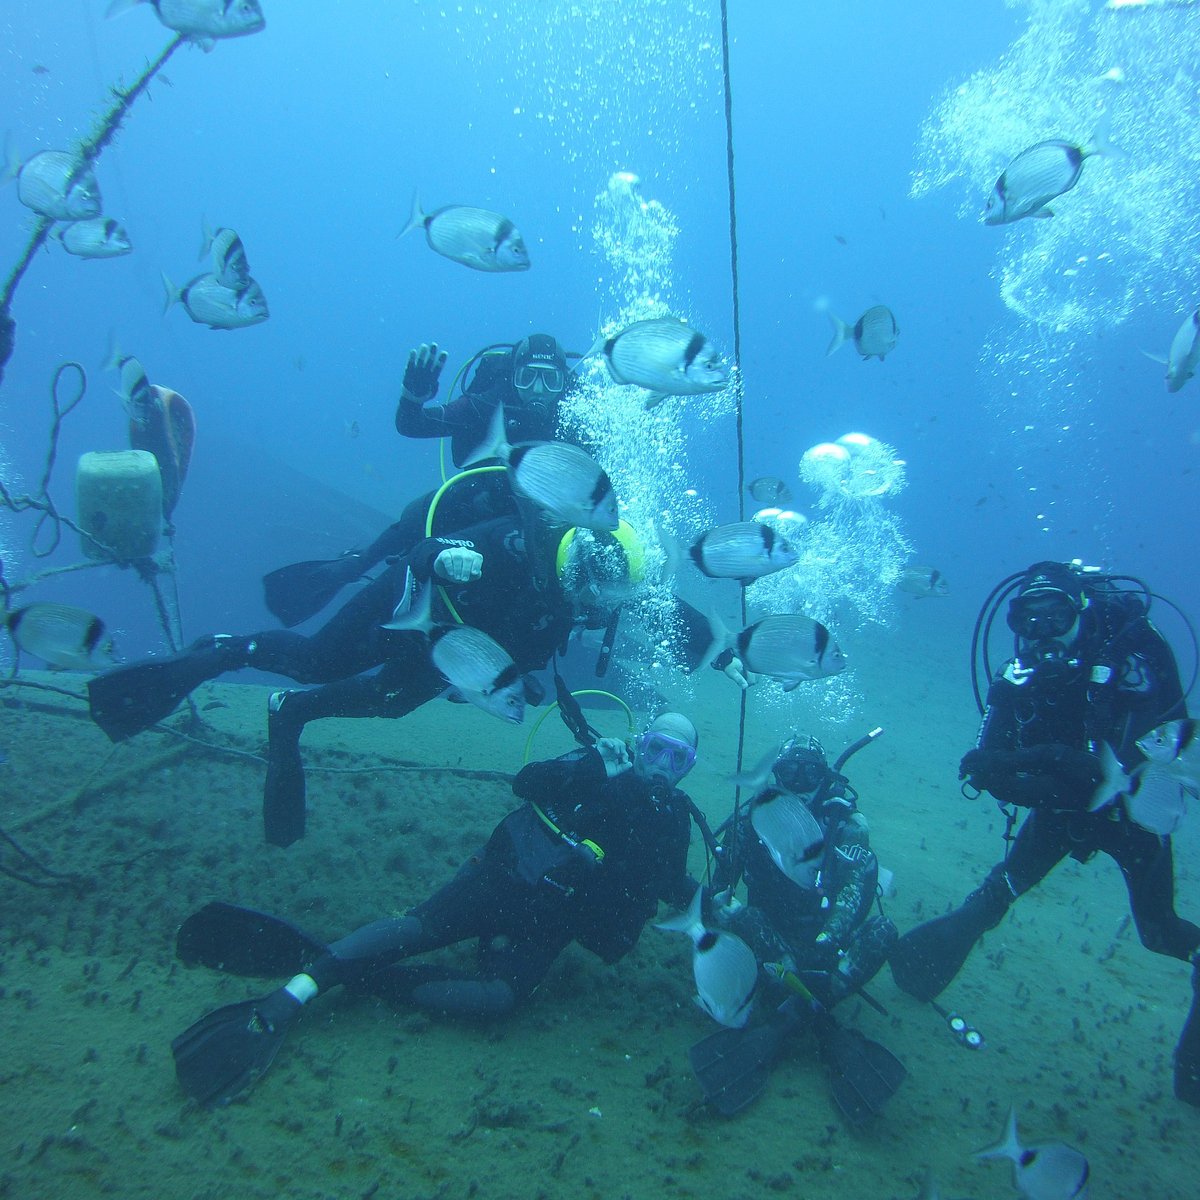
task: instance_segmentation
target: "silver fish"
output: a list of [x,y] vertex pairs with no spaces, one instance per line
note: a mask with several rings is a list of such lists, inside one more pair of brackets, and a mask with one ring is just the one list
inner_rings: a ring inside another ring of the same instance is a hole
[[944,596],[948,594],[948,583],[945,576],[937,569],[929,566],[913,565],[904,568],[897,584],[897,589],[919,597]]
[[731,635],[716,618],[712,619],[714,641],[709,653],[713,657],[726,648],[732,648],[748,671],[775,679],[783,685],[785,691],[792,691],[802,682],[834,675],[845,669],[845,656],[825,626],[801,614],[778,614],[761,618],[735,635]]
[[893,313],[885,305],[877,305],[866,310],[853,326],[846,324],[831,312],[827,313],[834,328],[834,335],[826,351],[827,356],[833,354],[848,340],[852,340],[858,352],[864,360],[876,357],[881,361],[894,349],[900,332]]
[[1195,375],[1200,363],[1200,308],[1196,308],[1184,321],[1174,337],[1165,363],[1166,367],[1165,381],[1168,393],[1176,393]]
[[477,208],[455,205],[445,206],[429,214],[422,212],[418,196],[414,196],[412,209],[408,222],[399,236],[403,236],[416,228],[424,228],[428,245],[439,254],[473,269],[486,272],[511,272],[528,270],[531,264],[528,252],[521,234],[510,219],[500,214]]
[[1029,147],[1011,161],[997,181],[984,213],[984,223],[990,225],[1007,224],[1026,217],[1049,218],[1054,214],[1047,206],[1050,201],[1072,189],[1079,180],[1084,160],[1102,151],[1101,146],[1083,147],[1059,140],[1046,140]]
[[751,810],[751,824],[758,837],[782,873],[795,884],[807,890],[815,889],[824,858],[825,835],[819,823],[799,797],[780,789],[771,789],[754,800]]
[[505,439],[505,419],[503,406],[498,404],[486,442],[469,457],[468,463],[476,463],[483,459],[497,458],[506,463],[511,487],[516,494],[533,503],[552,520],[565,525],[612,532],[619,523],[617,502],[609,476],[586,452],[571,444],[559,442],[528,442],[510,446]]
[[433,642],[431,653],[432,662],[460,698],[507,722],[522,723],[525,709],[524,679],[512,658],[489,634],[470,626],[462,625],[438,629],[432,617],[433,584],[425,584],[414,597],[414,579],[410,570],[406,576],[404,594],[390,621],[383,625],[383,629],[422,632],[430,636]]
[[107,637],[104,622],[87,610],[55,603],[39,602],[9,612],[5,618],[5,624],[14,642],[21,651],[34,655],[53,667],[83,671],[96,671],[112,665],[112,639]]
[[732,578],[748,583],[758,578],[790,567],[798,561],[798,553],[785,538],[769,526],[755,521],[728,524],[708,530],[692,545],[689,552],[694,563],[703,574],[713,578]]
[[1194,800],[1200,798],[1200,786],[1195,779],[1180,773],[1170,765],[1147,763],[1131,772],[1129,783],[1121,797],[1130,819],[1148,831],[1160,836],[1169,836],[1179,828],[1186,814],[1186,799],[1189,795]]
[[98,217],[102,210],[102,202],[97,181],[89,163],[70,153],[50,150],[42,151],[23,163],[18,161],[10,144],[6,144],[6,164],[0,184],[17,180],[18,197],[23,204],[42,215],[57,220],[70,222]]
[[727,1027],[739,1028],[745,1025],[750,1013],[758,976],[758,965],[754,954],[744,941],[732,933],[710,930],[704,925],[701,914],[702,888],[697,890],[687,912],[659,924],[658,929],[686,933],[693,941],[693,975],[697,990],[696,1003],[715,1020]]
[[630,384],[649,389],[654,393],[645,403],[649,409],[666,396],[709,393],[723,390],[729,384],[729,369],[705,336],[672,316],[637,321],[607,339],[601,339],[588,351],[588,355],[602,351],[611,377],[618,384]]
[[781,505],[790,503],[792,496],[790,490],[784,481],[774,476],[761,476],[751,481],[747,488],[748,493],[758,504]]
[[140,3],[148,3],[153,6],[161,23],[165,26],[198,41],[246,36],[261,31],[265,26],[265,19],[258,0],[112,0],[106,12],[107,17],[112,18],[130,10]]
[[1085,1156],[1077,1150],[1061,1142],[1023,1147],[1018,1140],[1015,1110],[1010,1109],[1004,1135],[1000,1142],[976,1153],[976,1159],[1007,1158],[1013,1162],[1014,1186],[1029,1200],[1087,1200],[1090,1166]]
[[217,329],[237,329],[257,324],[268,319],[269,311],[263,290],[254,280],[238,289],[226,287],[211,273],[198,276],[182,287],[176,287],[166,274],[162,273],[166,297],[164,314],[176,303],[181,303],[193,321]]
[[232,229],[221,227],[212,232],[205,224],[199,257],[211,256],[212,274],[225,287],[237,290],[252,283],[247,254],[240,236]]
[[1136,740],[1137,747],[1152,763],[1163,765],[1177,764],[1191,771],[1200,771],[1200,740],[1197,735],[1200,723],[1190,717],[1166,722]]
[[132,244],[124,227],[115,219],[100,216],[57,226],[51,233],[69,253],[85,258],[98,259],[118,257],[132,252]]
[[104,364],[106,368],[116,370],[120,373],[121,385],[119,392],[125,411],[132,420],[143,426],[148,425],[150,412],[157,404],[146,373],[139,360],[131,356],[123,355],[114,343]]

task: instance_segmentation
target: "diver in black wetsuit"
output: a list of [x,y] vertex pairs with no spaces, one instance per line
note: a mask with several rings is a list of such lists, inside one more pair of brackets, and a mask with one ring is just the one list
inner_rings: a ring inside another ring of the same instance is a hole
[[[200,912],[185,925],[191,960],[216,965],[253,958],[237,942],[248,921],[271,945],[271,962],[294,950],[296,977],[264,998],[211,1013],[174,1042],[178,1076],[186,1092],[201,1103],[225,1103],[245,1090],[264,1072],[300,1006],[332,987],[349,984],[399,1003],[441,1014],[482,1018],[503,1015],[531,996],[560,952],[573,940],[611,964],[628,954],[660,901],[684,907],[697,887],[686,873],[692,803],[677,786],[695,763],[697,732],[686,716],[669,712],[658,716],[630,747],[618,739],[604,739],[554,760],[524,766],[512,786],[524,804],[501,821],[487,842],[444,887],[401,917],[379,920],[325,947],[281,921],[218,904]],[[477,970],[467,974],[434,964],[400,961],[473,938],[478,944]]]
[[[1067,854],[1083,863],[1102,850],[1118,864],[1126,881],[1132,913],[1142,943],[1150,950],[1193,963],[1193,988],[1200,994],[1200,928],[1175,913],[1171,838],[1139,825],[1121,799],[1106,802],[1100,788],[1113,792],[1103,759],[1110,752],[1127,771],[1145,761],[1134,741],[1163,722],[1187,715],[1173,651],[1147,616],[1149,594],[1118,587],[1113,577],[1085,573],[1075,565],[1042,561],[1025,572],[1010,603],[1007,620],[1016,637],[1016,654],[990,683],[978,746],[964,756],[959,770],[972,788],[992,793],[1002,807],[1013,805],[1030,809],[1004,858],[960,907],[903,935],[889,957],[898,986],[921,999],[933,999],[954,979],[981,934],[997,926],[1014,901],[1041,881]],[[1195,1000],[1176,1052],[1175,1092],[1183,1100],[1200,1105],[1200,1000]],[[996,609],[1006,596],[1001,584],[994,593]]]
[[[751,947],[760,963],[771,963],[796,974],[827,1010],[867,984],[881,968],[898,933],[892,921],[882,914],[869,916],[877,894],[879,866],[870,845],[867,821],[857,807],[857,794],[844,776],[829,767],[824,751],[815,739],[794,737],[784,745],[771,771],[775,782],[740,809],[721,840],[724,849],[712,887],[716,893],[730,895],[740,880],[746,884],[746,905],[731,900],[714,908],[722,925],[736,933]],[[770,847],[771,827],[756,828],[755,807],[791,797],[799,798],[804,810],[790,815],[787,835],[792,845]]]
[[[557,341],[548,334],[532,334],[514,345],[489,347],[476,356],[478,364],[468,388],[445,404],[434,404],[447,355],[436,344],[420,346],[409,354],[395,418],[396,429],[401,435],[414,438],[450,438],[454,464],[460,469],[488,438],[495,413],[503,405],[506,442],[551,441],[558,435],[558,406],[576,380]],[[442,494],[432,510],[433,492],[410,501],[398,520],[363,550],[349,552],[336,559],[290,564],[263,577],[266,607],[288,628],[302,622],[324,607],[342,587],[356,580],[387,557],[402,554],[423,537],[515,512],[512,496],[500,472],[466,473]]]
[[[120,667],[88,682],[91,717],[115,741],[126,739],[164,718],[200,683],[248,666],[322,686],[305,691],[285,690],[271,694],[268,710],[268,764],[264,795],[264,824],[267,841],[285,847],[305,835],[305,780],[298,742],[308,721],[329,717],[400,717],[440,695],[448,685],[430,659],[429,641],[418,632],[383,628],[408,592],[410,579],[437,582],[432,617],[441,624],[462,623],[487,633],[511,655],[520,674],[543,669],[575,628],[603,629],[640,576],[640,543],[625,521],[612,534],[573,529],[561,538],[544,524],[502,517],[453,535],[424,539],[356,595],[319,631],[311,636],[275,629],[246,636],[215,635],[200,639],[181,654]],[[678,601],[689,670],[699,664],[708,639],[707,623],[697,611]],[[527,677],[527,699],[541,700],[541,684]]]

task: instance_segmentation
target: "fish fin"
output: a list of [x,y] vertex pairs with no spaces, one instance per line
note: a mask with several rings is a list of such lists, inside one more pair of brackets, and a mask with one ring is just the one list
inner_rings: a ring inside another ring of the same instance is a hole
[[119,370],[123,356],[114,330],[110,329],[109,333],[107,354],[102,364],[102,368],[106,370]]
[[786,693],[790,693],[796,689],[802,681],[798,679],[790,682],[782,684],[783,691]]
[[415,190],[414,193],[409,217],[403,229],[397,234],[397,238],[401,238],[415,229],[423,226],[427,218],[420,207],[419,192]]
[[683,550],[680,542],[671,534],[663,530],[658,530],[657,535],[664,554],[664,562],[662,573],[661,582],[667,582],[676,576],[683,557]]
[[416,631],[428,633],[435,627],[432,617],[432,605],[433,583],[427,583],[417,590],[415,586],[415,578],[410,567],[406,569],[403,593],[395,608],[389,621],[382,624],[383,629],[398,631]]
[[712,640],[703,657],[697,667],[697,671],[706,666],[710,666],[717,657],[726,649],[733,645],[734,637],[715,611],[711,611],[707,614]]
[[144,0],[112,0],[107,9],[105,14],[106,18],[110,19],[121,15],[131,10]]
[[489,425],[488,432],[484,440],[474,451],[470,452],[464,461],[464,469],[483,460],[498,458],[506,462],[511,449],[506,440],[505,412],[503,404],[498,404]]
[[1015,1109],[1010,1108],[1003,1137],[999,1142],[975,1152],[975,1158],[1007,1158],[1014,1162],[1019,1162],[1021,1151],[1021,1146],[1018,1137]]
[[176,287],[164,271],[160,271],[166,297],[163,310],[164,315],[177,303],[182,299],[182,291]]
[[211,251],[214,235],[205,218],[202,217],[202,239],[200,249],[198,255],[198,259],[204,259]]
[[1144,349],[1140,351],[1145,357],[1159,365],[1164,366],[1169,366],[1169,359],[1163,355],[1153,353]]
[[756,794],[762,791],[766,786],[775,762],[782,748],[782,744],[776,744],[760,759],[750,771],[729,776],[729,780],[735,787],[750,789]]
[[827,315],[834,328],[834,334],[826,351],[827,357],[837,351],[853,334],[853,328],[847,324],[830,311],[826,311]]
[[1146,764],[1140,764],[1131,772],[1127,773],[1106,741],[1102,747],[1099,757],[1101,762],[1102,776],[1100,783],[1096,787],[1089,802],[1088,812],[1095,812],[1116,800],[1134,784]]
[[666,392],[657,391],[649,394],[643,401],[643,407],[645,411],[651,411],[658,407],[663,401],[669,398],[673,394]]
[[1029,214],[1030,217],[1037,219],[1048,219],[1053,218],[1054,214],[1053,211],[1046,207],[1043,207]]

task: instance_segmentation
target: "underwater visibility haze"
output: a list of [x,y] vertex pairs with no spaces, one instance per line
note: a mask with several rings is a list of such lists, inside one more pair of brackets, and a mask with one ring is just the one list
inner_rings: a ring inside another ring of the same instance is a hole
[[[969,673],[981,607],[999,583],[1046,559],[1144,582],[1187,689],[1195,681],[1200,360],[1200,4],[1142,0],[931,0],[579,0],[287,2],[8,0],[0,17],[0,107],[6,183],[0,192],[0,566],[6,610],[0,702],[0,1028],[5,1046],[0,1195],[37,1196],[822,1197],[1193,1197],[1200,1165],[1194,1108],[1172,1095],[1172,1055],[1193,998],[1187,965],[1139,946],[1121,872],[1108,857],[1064,862],[987,938],[940,1000],[918,1002],[883,971],[837,1015],[907,1068],[882,1114],[856,1128],[828,1080],[827,1043],[806,1033],[783,1050],[756,1104],[728,1120],[703,1103],[688,1051],[718,1027],[693,1001],[693,944],[649,930],[617,965],[570,947],[524,1007],[492,1023],[434,1020],[352,989],[309,1005],[269,1074],[242,1102],[209,1110],[188,1103],[173,1074],[170,1041],[205,1010],[247,999],[259,984],[175,960],[176,929],[213,899],[282,915],[324,940],[407,910],[452,876],[515,805],[510,782],[524,761],[565,753],[574,742],[555,711],[530,703],[521,730],[487,712],[487,690],[515,666],[493,642],[483,675],[397,721],[324,721],[305,732],[309,830],[294,846],[263,845],[260,819],[271,674],[252,670],[204,684],[166,725],[113,745],[88,717],[88,678],[220,634],[276,630],[261,579],[279,566],[359,550],[453,472],[450,443],[397,435],[395,412],[411,351],[434,342],[447,356],[440,398],[476,352],[552,333],[575,368],[557,431],[593,454],[638,545],[633,595],[607,648],[602,621],[562,661],[567,685],[591,692],[583,711],[606,739],[632,734],[669,704],[700,731],[686,789],[714,829],[730,816],[742,773],[795,733],[819,738],[831,760],[878,726],[885,731],[844,766],[891,886],[880,900],[902,934],[958,904],[1003,855],[1012,825],[988,794],[960,788],[958,762],[980,733]],[[500,447],[522,505],[601,496],[594,476],[530,480],[536,457]],[[740,656],[750,688],[705,664],[689,675],[675,596],[693,605],[704,642]],[[1194,818],[1171,838],[1179,914],[1200,914],[1200,855]],[[989,632],[993,669],[1013,652],[1000,618]],[[348,589],[301,630],[311,634],[352,594]],[[691,875],[712,865],[693,834]]]

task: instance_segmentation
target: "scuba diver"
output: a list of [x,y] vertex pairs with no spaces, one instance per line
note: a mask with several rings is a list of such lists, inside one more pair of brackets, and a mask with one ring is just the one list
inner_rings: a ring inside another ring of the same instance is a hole
[[[299,742],[306,723],[328,717],[401,717],[445,692],[448,683],[431,660],[429,640],[414,629],[387,628],[396,610],[409,600],[414,582],[437,584],[431,603],[434,624],[470,626],[494,639],[514,660],[516,676],[525,676],[525,700],[539,703],[544,689],[533,675],[559,654],[574,629],[604,630],[601,657],[611,652],[620,604],[643,578],[643,549],[631,525],[622,521],[615,532],[552,528],[539,518],[524,521],[509,515],[442,537],[425,538],[355,595],[313,636],[274,629],[245,636],[209,635],[178,655],[122,666],[88,681],[91,716],[113,742],[123,740],[162,720],[196,687],[229,671],[250,667],[321,687],[273,692],[268,703],[268,762],[264,793],[264,829],[267,842],[286,847],[305,835],[305,780]],[[687,630],[684,652],[689,670],[701,662],[709,634],[703,616],[680,600],[676,609]]]
[[[503,405],[506,442],[551,441],[557,437],[559,403],[577,380],[558,341],[548,334],[533,334],[512,345],[499,344],[482,349],[466,363],[450,387],[451,396],[443,405],[434,404],[447,356],[435,343],[418,347],[409,353],[395,419],[397,432],[413,438],[450,438],[453,463],[459,468],[486,442],[496,410]],[[405,553],[416,541],[434,531],[426,524],[434,492],[410,501],[398,520],[363,550],[348,551],[336,559],[303,561],[279,568],[263,577],[266,608],[290,629],[325,607],[342,588],[359,579],[386,557]],[[472,525],[514,511],[510,490],[491,473],[467,470],[438,493],[437,515],[441,531]],[[462,393],[453,397],[454,386],[475,366],[475,373]]]
[[[327,946],[280,919],[222,903],[208,905],[183,923],[176,950],[182,960],[245,975],[295,975],[287,984],[264,997],[217,1009],[172,1042],[178,1080],[188,1096],[202,1105],[225,1104],[250,1088],[265,1073],[301,1006],[338,984],[436,1014],[473,1018],[502,1017],[532,995],[564,948],[574,940],[609,964],[629,953],[660,901],[684,905],[697,886],[686,874],[693,802],[678,786],[696,761],[697,733],[690,719],[678,712],[657,716],[629,747],[622,739],[603,738],[554,760],[528,764],[516,775],[512,790],[525,803],[500,821],[487,842],[441,890],[400,917],[380,919]],[[400,961],[470,939],[477,939],[477,970],[468,974],[430,963]]]
[[[793,736],[781,749],[768,773],[772,783],[758,791],[748,805],[738,806],[722,832],[722,851],[713,880],[715,920],[749,945],[760,965],[760,989],[775,1002],[766,1024],[743,1030],[722,1030],[691,1048],[692,1064],[708,1103],[724,1115],[736,1114],[762,1092],[771,1065],[787,1038],[803,1027],[812,1027],[830,1074],[835,1102],[851,1124],[857,1126],[879,1113],[907,1073],[886,1048],[836,1024],[829,1013],[838,1003],[858,992],[879,972],[898,934],[894,923],[881,913],[870,916],[880,886],[878,861],[870,848],[867,821],[857,807],[857,793],[840,770],[849,757],[883,732],[877,729],[848,748],[831,768],[817,739]],[[732,898],[739,881],[746,883],[746,904]]]
[[[1162,722],[1186,716],[1185,698],[1172,649],[1148,618],[1152,594],[1139,579],[1088,571],[1074,563],[1040,562],[998,584],[980,611],[973,648],[973,682],[983,721],[976,747],[963,756],[959,771],[973,795],[990,791],[1008,818],[1005,856],[958,908],[901,936],[889,957],[897,985],[919,999],[933,999],[954,979],[981,935],[997,926],[1016,899],[1036,885],[1067,855],[1085,863],[1101,850],[1117,863],[1126,882],[1132,915],[1144,947],[1193,964],[1193,1003],[1175,1054],[1175,1095],[1200,1106],[1200,928],[1175,912],[1173,855],[1169,833],[1139,824],[1135,785],[1120,772],[1136,772],[1146,758],[1134,743]],[[984,705],[980,700],[977,666],[982,625],[983,665],[988,676],[987,635],[1003,601],[1011,595],[1006,620],[1014,635],[1014,655],[991,680]],[[1010,834],[1017,815],[1008,806],[1030,809],[1014,839]]]

